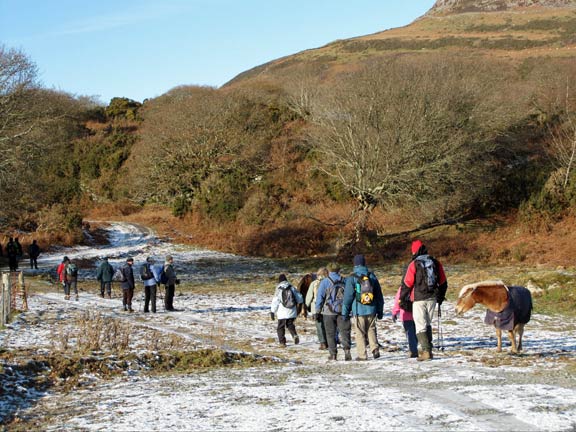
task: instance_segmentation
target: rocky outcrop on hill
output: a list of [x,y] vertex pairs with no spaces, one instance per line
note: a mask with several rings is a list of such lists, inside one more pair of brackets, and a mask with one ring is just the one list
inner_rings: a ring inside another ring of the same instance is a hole
[[437,0],[427,15],[441,14],[442,15],[472,12],[481,12],[502,11],[511,10],[519,8],[532,7],[544,7],[555,8],[576,7],[576,0]]

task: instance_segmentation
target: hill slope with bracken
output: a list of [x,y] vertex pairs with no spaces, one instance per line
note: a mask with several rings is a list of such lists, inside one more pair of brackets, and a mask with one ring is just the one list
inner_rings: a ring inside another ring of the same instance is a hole
[[468,57],[475,56],[493,56],[501,58],[520,59],[539,57],[576,57],[576,0],[438,0],[426,15],[406,26],[355,38],[335,41],[319,48],[304,51],[272,61],[241,73],[226,85],[236,84],[255,79],[285,80],[302,68],[324,79],[330,79],[345,71],[355,70],[364,63],[377,59],[402,55],[422,56],[444,53]]

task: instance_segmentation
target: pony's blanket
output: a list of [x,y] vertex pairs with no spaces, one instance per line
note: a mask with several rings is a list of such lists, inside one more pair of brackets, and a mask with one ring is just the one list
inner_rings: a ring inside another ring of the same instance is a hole
[[493,312],[489,310],[486,311],[486,315],[484,320],[485,324],[493,325],[498,329],[511,331],[517,323],[525,324],[531,319],[532,303],[531,294],[528,288],[517,286],[508,287],[509,293],[509,299],[505,308],[500,312]]

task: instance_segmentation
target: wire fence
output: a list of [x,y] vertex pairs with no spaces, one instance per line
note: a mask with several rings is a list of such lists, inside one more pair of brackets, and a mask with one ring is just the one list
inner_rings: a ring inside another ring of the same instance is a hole
[[27,288],[24,281],[24,276],[22,272],[4,272],[1,274],[2,284],[0,294],[0,326],[3,326],[10,322],[13,313],[17,311],[28,311],[27,296],[28,298]]

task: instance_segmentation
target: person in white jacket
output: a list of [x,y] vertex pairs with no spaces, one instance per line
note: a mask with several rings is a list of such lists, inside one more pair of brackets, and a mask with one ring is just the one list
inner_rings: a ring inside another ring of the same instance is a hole
[[281,347],[286,347],[286,342],[285,331],[287,328],[293,338],[295,344],[299,344],[299,338],[294,324],[297,316],[297,305],[303,303],[303,297],[287,280],[285,274],[280,274],[278,280],[279,284],[277,285],[271,305],[270,314],[272,320],[278,319],[277,329],[278,341]]

